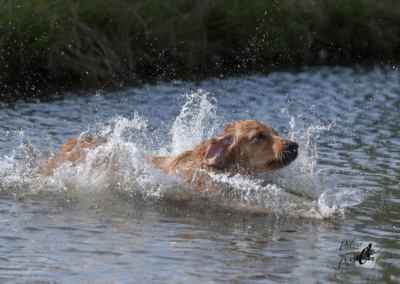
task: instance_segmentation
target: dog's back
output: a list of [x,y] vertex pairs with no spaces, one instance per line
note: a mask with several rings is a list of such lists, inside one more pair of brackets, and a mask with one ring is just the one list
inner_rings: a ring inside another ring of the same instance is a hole
[[72,138],[65,143],[62,147],[60,153],[54,154],[48,162],[44,163],[40,170],[43,174],[48,175],[52,175],[57,167],[61,164],[67,162],[71,162],[73,166],[85,160],[86,156],[86,151],[97,147],[102,144],[106,142],[106,139],[100,138],[95,139],[90,136],[83,136],[81,137],[76,137]]

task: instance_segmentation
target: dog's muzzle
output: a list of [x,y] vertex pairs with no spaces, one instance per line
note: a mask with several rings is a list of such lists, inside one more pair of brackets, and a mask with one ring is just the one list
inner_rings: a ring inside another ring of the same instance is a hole
[[293,161],[297,158],[298,154],[298,145],[297,143],[292,141],[287,141],[289,142],[285,142],[283,149],[282,158],[283,161],[287,163],[289,163]]

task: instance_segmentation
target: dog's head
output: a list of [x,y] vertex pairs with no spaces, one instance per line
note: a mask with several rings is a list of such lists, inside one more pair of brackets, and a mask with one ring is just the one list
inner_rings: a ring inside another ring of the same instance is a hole
[[228,168],[235,168],[239,172],[244,174],[257,175],[263,172],[284,167],[288,165],[297,158],[298,152],[298,143],[279,137],[277,131],[270,126],[260,121],[254,120],[245,120],[226,127],[224,135],[210,141],[206,150],[204,157],[204,163],[210,166],[221,169]]

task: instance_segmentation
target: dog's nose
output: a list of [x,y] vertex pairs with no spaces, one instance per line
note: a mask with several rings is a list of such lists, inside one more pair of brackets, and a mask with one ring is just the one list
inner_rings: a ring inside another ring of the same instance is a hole
[[293,161],[297,158],[298,154],[298,145],[296,142],[290,141],[288,141],[283,144],[282,154],[283,162],[285,163],[289,163]]
[[297,150],[298,149],[298,145],[297,143],[292,141],[287,141],[289,142],[285,142],[284,146],[285,150],[289,151],[293,151],[293,152]]

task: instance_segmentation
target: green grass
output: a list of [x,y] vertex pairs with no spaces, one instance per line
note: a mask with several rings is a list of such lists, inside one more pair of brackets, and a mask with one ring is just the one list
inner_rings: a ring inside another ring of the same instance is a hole
[[351,59],[398,58],[400,51],[400,0],[302,0],[269,1],[255,0],[242,1],[236,0],[149,0],[145,1],[127,0],[82,0],[78,1],[36,0],[25,1],[9,0],[0,0],[0,86],[17,94],[44,92],[52,87],[67,88],[74,84],[100,87],[129,85],[147,81],[174,78],[184,79],[257,70],[267,71],[275,66],[282,66],[321,63],[339,63]]

